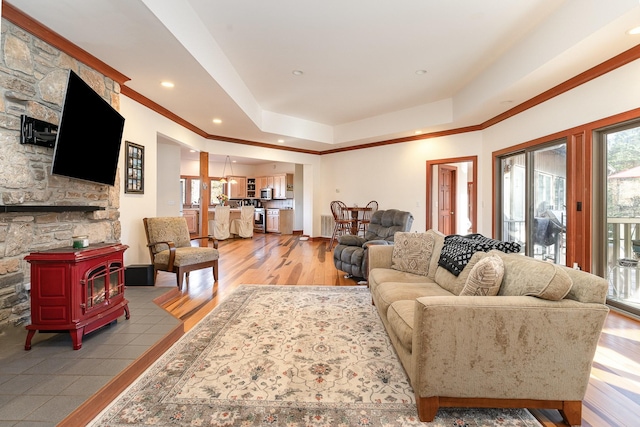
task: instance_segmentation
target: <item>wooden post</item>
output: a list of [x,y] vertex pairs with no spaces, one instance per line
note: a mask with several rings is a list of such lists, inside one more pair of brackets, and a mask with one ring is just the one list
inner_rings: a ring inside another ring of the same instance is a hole
[[[200,209],[199,222],[200,236],[205,236],[209,235],[208,224],[208,210],[210,202],[211,188],[210,190],[209,165],[209,157],[207,152],[200,152],[200,181],[201,185],[200,192],[201,196],[200,201]],[[205,239],[200,239],[200,247],[206,247],[209,242]]]

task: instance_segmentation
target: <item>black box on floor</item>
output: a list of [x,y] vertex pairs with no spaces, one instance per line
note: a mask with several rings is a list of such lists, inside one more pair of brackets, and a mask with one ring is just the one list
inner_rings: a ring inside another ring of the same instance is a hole
[[132,265],[125,267],[125,285],[130,286],[154,286],[154,278],[153,276],[154,270],[152,265]]

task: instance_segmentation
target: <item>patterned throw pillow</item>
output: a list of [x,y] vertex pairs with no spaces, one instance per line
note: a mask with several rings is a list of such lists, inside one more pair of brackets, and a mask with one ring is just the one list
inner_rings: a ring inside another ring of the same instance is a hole
[[504,275],[504,263],[500,257],[492,255],[483,258],[474,265],[470,272],[465,285],[460,294],[460,295],[477,296],[494,296],[498,294]]
[[488,252],[494,249],[506,253],[519,253],[521,248],[519,244],[514,242],[506,242],[493,239],[484,236],[480,234],[470,234],[466,236],[454,235],[449,235],[445,237],[443,247],[440,254],[439,265],[446,269],[457,277],[467,264],[475,252],[479,251]]
[[433,252],[434,242],[433,234],[425,233],[396,232],[394,238],[394,247],[392,257],[392,268],[401,271],[426,276],[428,272],[429,262]]

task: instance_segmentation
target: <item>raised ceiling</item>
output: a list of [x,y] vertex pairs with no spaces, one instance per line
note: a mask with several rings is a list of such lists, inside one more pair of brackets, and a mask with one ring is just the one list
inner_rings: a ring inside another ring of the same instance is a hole
[[[252,1],[244,0],[166,0],[89,1],[83,0],[9,0],[12,5],[130,78],[124,85],[165,108],[208,134],[319,152],[426,133],[479,124],[640,43],[640,38],[625,34],[629,28],[640,25],[640,5],[638,0],[506,0],[478,1],[404,0],[399,2],[360,0],[327,0],[312,2],[293,0]],[[175,86],[171,90],[160,86],[161,81],[172,81]],[[214,118],[222,119],[222,124],[212,123]]]

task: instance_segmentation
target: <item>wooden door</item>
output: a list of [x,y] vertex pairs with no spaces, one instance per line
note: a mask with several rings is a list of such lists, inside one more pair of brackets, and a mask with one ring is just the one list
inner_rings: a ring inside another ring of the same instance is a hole
[[456,183],[456,168],[451,166],[443,165],[438,165],[438,230],[446,235],[454,234],[456,229],[455,213]]

